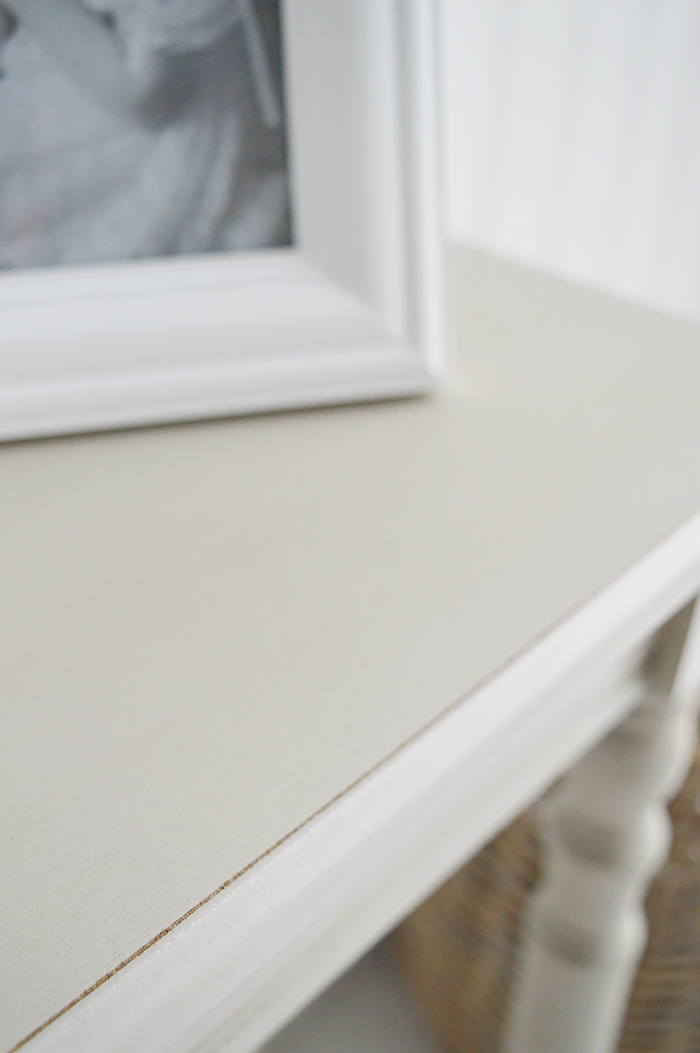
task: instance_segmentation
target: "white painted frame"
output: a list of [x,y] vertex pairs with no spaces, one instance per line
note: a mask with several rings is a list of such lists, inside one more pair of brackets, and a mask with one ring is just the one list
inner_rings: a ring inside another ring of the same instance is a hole
[[427,0],[282,0],[285,83],[295,248],[11,272],[0,275],[0,438],[9,439],[420,393],[432,389],[443,372],[442,229],[438,185],[434,2]]

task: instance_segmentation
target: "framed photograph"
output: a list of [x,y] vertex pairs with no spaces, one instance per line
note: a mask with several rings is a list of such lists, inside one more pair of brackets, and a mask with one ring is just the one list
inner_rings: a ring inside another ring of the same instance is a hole
[[439,197],[434,0],[0,0],[0,438],[7,439],[413,394],[434,388],[443,370],[442,227]]

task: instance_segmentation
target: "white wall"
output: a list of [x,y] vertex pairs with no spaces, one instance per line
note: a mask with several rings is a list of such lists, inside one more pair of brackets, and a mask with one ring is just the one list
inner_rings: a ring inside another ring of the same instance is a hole
[[700,321],[700,0],[441,0],[448,226],[452,237]]

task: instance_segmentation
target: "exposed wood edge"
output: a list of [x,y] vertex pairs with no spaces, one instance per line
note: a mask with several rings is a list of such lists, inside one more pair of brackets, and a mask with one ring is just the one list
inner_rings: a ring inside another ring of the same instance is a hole
[[559,624],[315,817],[199,909],[41,1031],[23,1047],[32,1053],[209,1053],[241,1053],[261,1043],[415,905],[628,712],[636,700],[627,689],[600,690],[601,681],[610,682],[612,668],[696,593],[700,585],[700,514],[672,534],[615,581]]

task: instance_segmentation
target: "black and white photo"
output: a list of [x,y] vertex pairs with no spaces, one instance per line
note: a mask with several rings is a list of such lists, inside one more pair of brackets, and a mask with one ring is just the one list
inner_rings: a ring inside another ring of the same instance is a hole
[[84,263],[281,246],[290,243],[290,213],[286,159],[278,2],[274,0],[0,0],[0,268],[15,268]]

